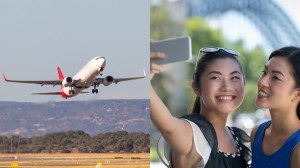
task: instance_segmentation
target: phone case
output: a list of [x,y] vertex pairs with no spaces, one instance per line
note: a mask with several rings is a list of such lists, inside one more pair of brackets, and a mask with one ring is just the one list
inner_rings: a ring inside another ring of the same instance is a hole
[[173,38],[157,41],[151,43],[150,46],[150,51],[153,52],[161,52],[165,54],[166,56],[166,58],[161,60],[154,61],[155,63],[160,64],[165,64],[177,62],[186,61],[191,59],[192,58],[191,45],[191,38],[188,36],[182,36],[184,37]]

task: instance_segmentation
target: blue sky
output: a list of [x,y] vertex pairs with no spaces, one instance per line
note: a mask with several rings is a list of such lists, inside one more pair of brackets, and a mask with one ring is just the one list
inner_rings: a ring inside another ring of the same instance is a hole
[[[149,75],[149,34],[150,30],[149,1],[133,0],[122,1],[118,0],[91,0],[87,1],[73,0],[45,0],[41,1],[33,0],[22,1],[10,0],[2,0],[0,3],[0,20],[1,24],[0,35],[0,71],[5,73],[7,78],[25,80],[41,80],[58,79],[56,67],[60,66],[65,76],[73,76],[92,58],[96,56],[105,56],[107,63],[103,76],[110,75],[117,77],[126,77],[139,76],[143,75],[143,68]],[[119,98],[122,99],[129,98],[134,99],[145,98],[149,98],[149,77],[143,79],[113,84],[107,87],[101,86],[98,88],[100,93],[96,95],[90,94],[80,95],[69,100],[85,100]],[[59,101],[70,101],[62,99],[60,96],[50,96],[30,95],[34,92],[39,92],[58,91],[61,87],[44,86],[25,84],[6,83],[1,76],[0,85],[0,101],[17,101],[36,102]],[[87,90],[91,91],[92,87]]]

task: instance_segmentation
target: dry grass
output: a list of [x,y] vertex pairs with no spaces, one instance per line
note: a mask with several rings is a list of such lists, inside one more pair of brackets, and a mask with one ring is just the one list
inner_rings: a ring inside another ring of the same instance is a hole
[[122,153],[102,153],[100,154],[0,154],[0,167],[11,167],[15,166],[14,163],[18,163],[18,167],[43,168],[66,168],[70,167],[83,168],[95,168],[98,163],[102,164],[101,168],[150,168],[150,157],[149,153],[134,154]]

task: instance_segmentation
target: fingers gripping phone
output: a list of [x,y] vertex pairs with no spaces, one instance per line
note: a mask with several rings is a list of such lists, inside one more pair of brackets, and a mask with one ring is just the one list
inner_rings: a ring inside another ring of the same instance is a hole
[[192,57],[191,44],[191,38],[188,36],[185,36],[181,37],[173,38],[161,40],[150,43],[150,51],[153,52],[161,52],[165,54],[166,56],[164,59],[158,60],[153,61],[158,64],[165,64],[177,62],[186,61],[191,59]]

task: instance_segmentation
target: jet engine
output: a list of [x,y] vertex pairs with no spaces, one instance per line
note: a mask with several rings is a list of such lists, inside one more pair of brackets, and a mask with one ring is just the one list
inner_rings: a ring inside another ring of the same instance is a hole
[[103,82],[104,87],[105,86],[109,86],[111,83],[112,85],[112,83],[114,79],[112,76],[106,76]]
[[65,88],[66,87],[71,86],[73,81],[72,77],[67,77],[63,79],[62,84]]

